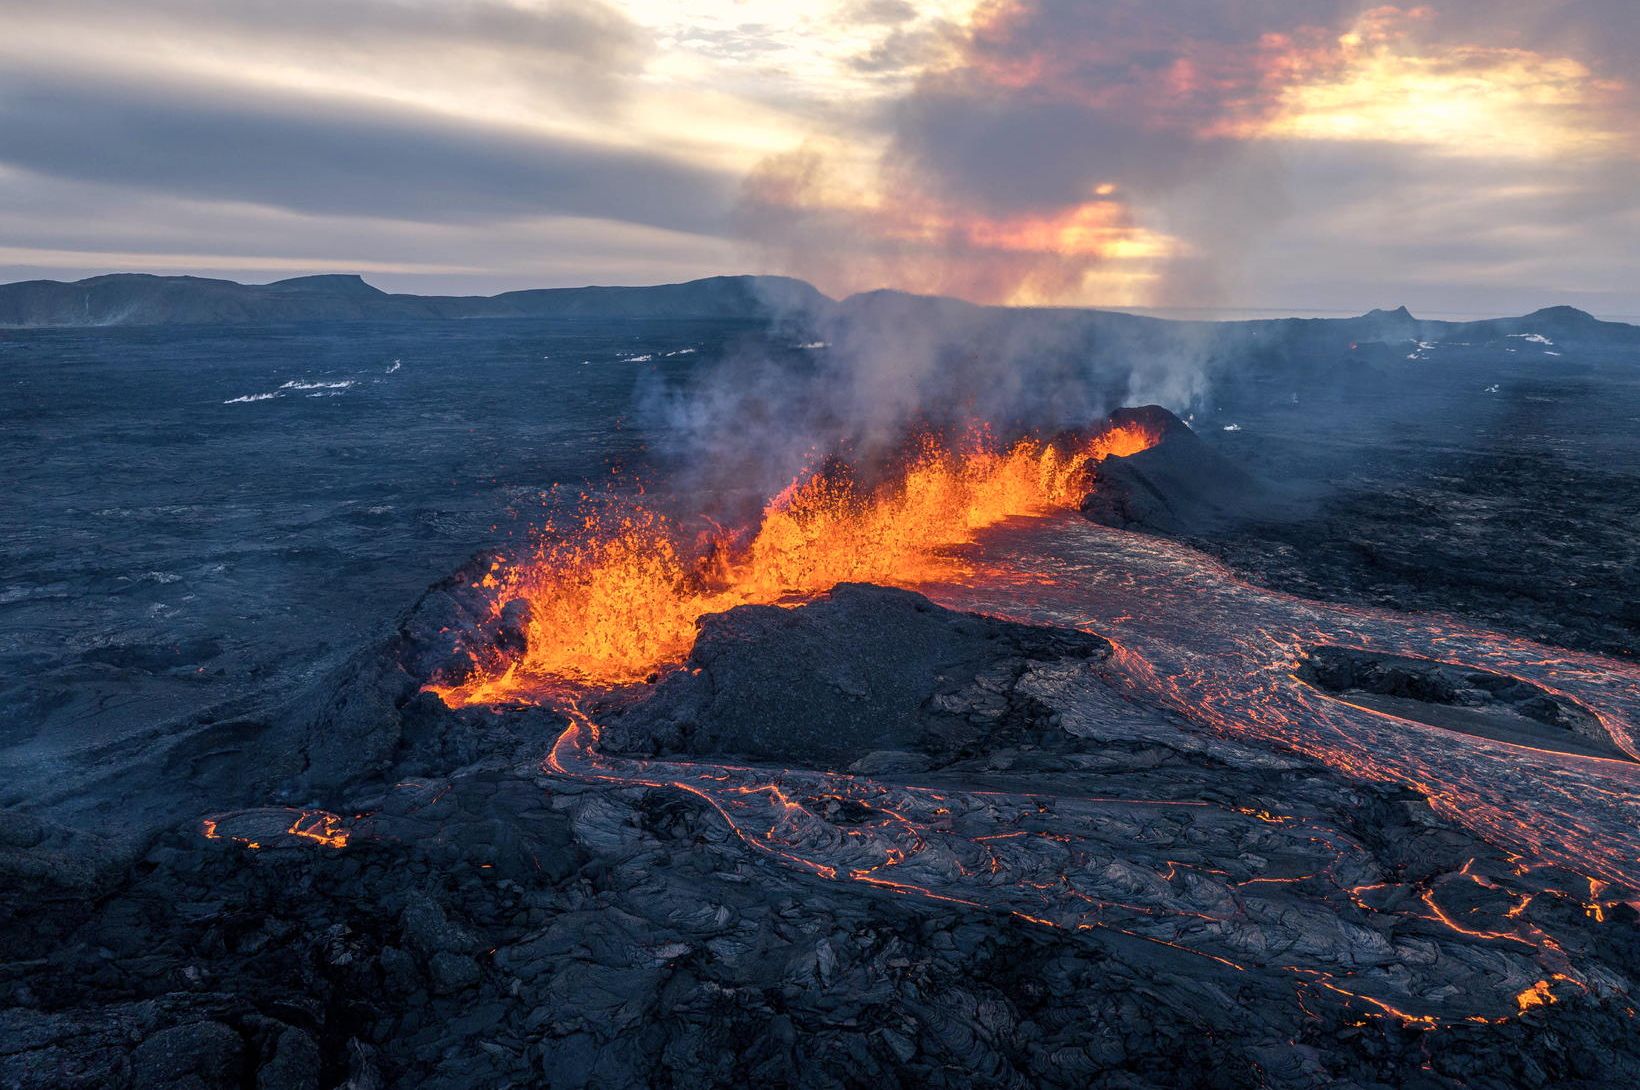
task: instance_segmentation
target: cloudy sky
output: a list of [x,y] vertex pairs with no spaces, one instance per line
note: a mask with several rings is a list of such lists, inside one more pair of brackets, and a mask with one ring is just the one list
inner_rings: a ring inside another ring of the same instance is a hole
[[1609,316],[1640,316],[1640,23],[1631,0],[1447,0],[1390,6],[1322,0],[290,0],[0,0],[0,279],[72,278],[110,271],[190,272],[257,281],[310,272],[356,271],[389,290],[485,293],[524,286],[662,282],[727,272],[779,272],[806,277],[831,294],[888,286],[996,302],[1347,312],[1403,302],[1428,315],[1506,313],[1566,301]]

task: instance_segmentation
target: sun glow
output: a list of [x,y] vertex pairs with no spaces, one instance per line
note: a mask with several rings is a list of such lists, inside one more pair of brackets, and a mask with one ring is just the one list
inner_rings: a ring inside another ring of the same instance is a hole
[[1599,77],[1578,60],[1524,49],[1463,44],[1438,47],[1417,43],[1412,32],[1428,12],[1382,8],[1366,14],[1359,25],[1328,46],[1308,50],[1294,46],[1278,51],[1270,66],[1273,82],[1281,86],[1272,111],[1255,118],[1242,118],[1217,127],[1218,135],[1341,141],[1373,141],[1420,145],[1459,155],[1528,158],[1614,150],[1622,139],[1605,118],[1622,85]]

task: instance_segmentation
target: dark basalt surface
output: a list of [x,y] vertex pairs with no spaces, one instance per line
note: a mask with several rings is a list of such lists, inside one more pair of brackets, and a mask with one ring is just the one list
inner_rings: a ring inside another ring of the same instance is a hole
[[1364,487],[1320,501],[1302,518],[1253,521],[1176,535],[1195,547],[1223,559],[1254,582],[1304,596],[1395,609],[1459,614],[1493,628],[1547,643],[1632,659],[1640,648],[1640,543],[1636,522],[1640,506],[1640,477],[1621,462],[1605,469],[1558,468],[1553,476],[1537,458],[1507,456],[1454,459],[1459,463],[1434,467],[1417,486]]
[[1252,582],[1308,597],[1407,611],[1450,613],[1540,642],[1633,659],[1640,643],[1640,352],[1609,360],[1564,344],[1540,350],[1515,340],[1501,358],[1493,346],[1440,346],[1374,363],[1352,357],[1330,368],[1290,368],[1247,377],[1191,423],[1216,452],[1264,480],[1279,480],[1305,501],[1277,512],[1254,507],[1233,521],[1181,529],[1148,525],[1223,559]]
[[1454,664],[1325,645],[1314,649],[1303,659],[1298,676],[1327,692],[1344,695],[1381,710],[1460,731],[1574,753],[1629,760],[1611,738],[1597,717],[1575,702],[1520,679]]
[[[517,640],[516,618],[491,619],[467,572],[439,582],[397,622],[392,612],[509,522],[534,523],[542,481],[582,479],[638,457],[638,441],[608,430],[633,388],[633,360],[683,351],[730,355],[738,334],[696,323],[574,328],[419,322],[371,329],[0,334],[16,411],[4,439],[22,512],[5,543],[6,783],[0,820],[0,1087],[960,1086],[1494,1088],[1640,1085],[1631,996],[1640,961],[1630,894],[1498,852],[1405,791],[1360,783],[1282,751],[1227,740],[1132,698],[1096,638],[951,615],[909,595],[855,587],[797,611],[746,611],[708,620],[690,672],[585,704],[619,750],[590,779],[540,772],[566,720],[549,708],[450,711],[418,686],[472,645]],[[1504,631],[1625,655],[1638,645],[1634,354],[1618,334],[1573,313],[1446,327],[1389,311],[1342,323],[1249,323],[1248,344],[1284,330],[1243,391],[1216,389],[1191,424],[1199,441],[1106,467],[1131,500],[1108,521],[1189,539],[1255,579],[1311,596],[1462,614]],[[1431,717],[1505,711],[1564,746],[1579,735],[1468,675],[1411,677],[1383,660],[1342,671],[1340,697],[1406,700]],[[879,802],[913,795],[929,858],[851,878],[885,821]],[[1115,351],[1166,349],[1160,322],[1117,316],[1088,321]],[[759,838],[776,832],[775,787],[802,819],[782,857]],[[1440,1024],[1407,1023],[1335,988],[1373,995]],[[1270,480],[1301,483],[1275,512],[1252,500]],[[1514,996],[1543,984],[1540,1005],[1519,1013]],[[1581,984],[1553,976],[1562,955]]]
[[[1134,410],[1160,431],[1163,440],[1152,449],[1101,464],[1081,511],[1099,524],[1176,538],[1225,561],[1253,582],[1309,597],[1412,611],[1453,613],[1543,642],[1627,658],[1640,650],[1640,458],[1633,441],[1618,441],[1619,414],[1633,407],[1635,377],[1624,374],[1606,418],[1580,419],[1569,410],[1587,404],[1574,396],[1536,397],[1560,412],[1540,420],[1509,419],[1505,428],[1461,423],[1438,443],[1403,442],[1372,450],[1365,436],[1356,447],[1325,431],[1335,420],[1330,410],[1310,421],[1294,411],[1243,408],[1235,416],[1259,420],[1257,436],[1235,434],[1210,442],[1157,406]],[[1575,443],[1554,428],[1591,430]],[[1340,430],[1365,427],[1356,420]]]
[[613,752],[647,755],[672,754],[740,758],[807,768],[837,768],[895,758],[947,763],[971,752],[1022,744],[1049,750],[1064,740],[1050,708],[1019,690],[1019,681],[1033,663],[1103,659],[1111,648],[1100,636],[1045,629],[943,610],[915,593],[859,584],[840,584],[828,596],[797,610],[752,605],[705,618],[685,669],[664,679],[652,697],[606,722],[603,743]]
[[1234,526],[1259,515],[1274,515],[1296,500],[1205,444],[1182,420],[1164,408],[1155,405],[1115,410],[1108,419],[1115,424],[1138,424],[1157,438],[1153,447],[1129,456],[1108,459],[1098,465],[1090,480],[1091,490],[1080,507],[1084,515],[1104,525],[1180,536]]
[[[918,779],[973,821],[1021,822],[995,845],[1010,874],[1068,832],[1099,848],[1082,881],[1113,902],[1160,898],[1139,915],[1113,903],[1087,931],[1043,926],[998,903],[962,904],[814,874],[754,849],[698,794],[620,780],[618,758],[595,781],[540,774],[540,761],[565,720],[545,708],[452,711],[415,688],[417,671],[449,654],[481,605],[459,578],[432,590],[386,642],[343,674],[318,711],[267,727],[304,759],[287,775],[350,836],[340,849],[293,832],[300,809],[262,804],[215,814],[209,839],[186,813],[131,854],[57,824],[9,820],[0,839],[0,1085],[8,1087],[581,1087],[763,1085],[773,1087],[1619,1087],[1640,1077],[1625,988],[1640,968],[1634,913],[1617,906],[1603,925],[1548,889],[1575,881],[1548,868],[1530,875],[1405,792],[1355,783],[1305,761],[1209,736],[1121,696],[1102,680],[1103,640],[952,614],[908,593],[854,585],[792,612],[745,608],[707,620],[691,668],[645,693],[616,695],[597,711],[628,750],[687,753],[709,772],[716,757],[779,760],[791,800],[836,832],[792,850],[821,852],[866,826],[850,806],[807,793],[804,769],[870,764]],[[1549,931],[1593,988],[1555,984],[1551,1004],[1491,1025],[1465,1021],[1536,979],[1530,953],[1445,929],[1417,908],[1422,890],[1465,919],[1529,892],[1522,923]],[[1282,966],[1414,983],[1447,1020],[1438,1030],[1404,1024]],[[1225,922],[1175,945],[1142,938],[1144,928],[1212,908]],[[132,785],[153,784],[154,768],[136,763]],[[1331,880],[1371,887],[1351,902]]]

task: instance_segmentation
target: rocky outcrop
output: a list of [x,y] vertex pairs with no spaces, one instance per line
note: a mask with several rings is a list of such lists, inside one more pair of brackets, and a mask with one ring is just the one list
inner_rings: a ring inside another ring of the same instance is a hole
[[843,584],[799,610],[750,605],[704,618],[688,664],[664,680],[651,698],[608,719],[603,740],[611,752],[736,757],[810,768],[841,768],[879,751],[912,751],[938,764],[983,749],[1022,744],[1049,751],[1070,742],[1047,708],[1024,691],[1020,683],[1032,666],[1061,661],[1097,661],[1109,655],[1111,646],[1098,636],[1026,626],[940,609],[918,593],[861,584]]
[[1435,725],[1497,739],[1587,755],[1627,759],[1597,716],[1571,699],[1521,679],[1457,664],[1333,646],[1311,648],[1300,665],[1298,677],[1327,692],[1354,699],[1376,708]]

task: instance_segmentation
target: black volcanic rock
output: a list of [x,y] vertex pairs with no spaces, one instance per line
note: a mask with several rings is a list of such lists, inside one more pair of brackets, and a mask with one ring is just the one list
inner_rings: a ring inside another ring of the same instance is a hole
[[[756,615],[717,659],[723,691],[753,695],[784,720],[753,721],[725,699],[694,704],[704,738],[747,737],[777,757],[750,771],[691,752],[689,761],[603,759],[579,775],[541,774],[542,759],[565,722],[551,707],[449,709],[416,686],[472,644],[517,643],[516,618],[494,617],[469,572],[430,591],[387,639],[376,639],[385,611],[360,605],[362,649],[309,660],[259,652],[278,667],[167,720],[93,689],[90,698],[148,729],[82,749],[105,774],[92,782],[67,758],[11,780],[0,847],[0,1086],[126,1088],[143,1078],[231,1087],[723,1086],[1339,1087],[1489,1090],[1640,1085],[1631,1013],[1640,960],[1631,890],[1596,893],[1586,877],[1508,857],[1412,791],[1352,778],[1121,682],[1129,656],[1057,655],[1058,632],[943,631],[953,615],[913,618],[908,641],[876,640],[902,623],[900,600],[861,593],[842,625]],[[1481,488],[1466,464],[1436,466],[1455,486],[1367,513],[1409,533],[1385,545],[1362,514],[1316,525],[1301,548],[1372,551],[1375,568],[1421,580],[1405,606],[1448,608],[1437,592],[1461,578],[1492,580],[1510,612],[1530,592],[1557,618],[1589,601],[1628,625],[1607,639],[1633,649],[1633,489],[1622,481],[1632,403],[1610,382],[1569,397],[1570,352],[1519,405],[1511,432],[1563,437],[1606,475],[1572,475],[1536,454]],[[294,626],[311,642],[336,637],[284,579],[243,554],[244,530],[209,534],[161,506],[165,533],[197,537],[196,557],[224,551],[266,585],[231,626],[130,633],[94,606],[110,581],[62,581],[59,534],[7,554],[39,593],[36,614],[89,607],[106,637],[70,648],[81,668],[182,675]],[[49,342],[182,345],[166,333],[6,335],[7,368]],[[86,443],[94,420],[74,401],[16,461]],[[1349,323],[1293,326],[1293,369],[1335,350]],[[1469,713],[1460,687],[1388,679],[1435,715]],[[408,430],[372,455],[278,428],[274,441],[326,443],[351,470],[407,452]],[[1380,347],[1388,398],[1418,396],[1409,376],[1443,372]],[[1446,1019],[1438,1028],[1404,1024],[1320,981]],[[162,439],[144,403],[110,393],[138,421],[112,456]],[[315,840],[302,814],[324,806],[352,838],[341,849]],[[1286,466],[1325,450],[1326,430],[1365,411],[1358,396],[1309,436]],[[1344,455],[1378,457],[1406,437],[1367,412],[1375,438]],[[880,717],[860,714],[849,680],[882,676]],[[287,300],[367,295],[354,283],[280,289]],[[1249,426],[1215,448],[1240,460],[1266,423],[1224,411]],[[420,490],[383,497],[361,486],[362,502],[440,508]],[[1180,639],[1223,622],[1178,603]],[[1495,377],[1461,376],[1467,396],[1490,409]],[[1376,681],[1349,671],[1339,696],[1364,703]],[[799,730],[812,712],[841,727],[838,741]],[[1521,1013],[1516,996],[1542,982],[1553,1002]],[[35,707],[15,700],[12,732],[27,739]],[[12,640],[26,651],[53,637],[18,624]],[[1474,444],[1443,409],[1440,442]],[[442,384],[439,399],[415,404],[442,421],[454,400]],[[303,544],[333,536],[335,521],[305,522]],[[326,550],[366,603],[353,560]],[[1167,324],[1115,315],[1097,331]],[[79,501],[61,474],[30,482]],[[775,782],[791,811],[758,808]],[[97,540],[145,536],[127,519]],[[828,862],[830,877],[767,848]],[[163,471],[195,475],[168,447]],[[885,869],[884,842],[906,850]],[[1443,926],[1433,905],[1472,930]]]
[[1110,655],[1110,645],[1100,637],[1071,631],[1036,628],[942,609],[914,592],[862,584],[839,584],[829,594],[798,609],[748,605],[704,618],[686,669],[669,676],[650,699],[605,726],[605,744],[618,752],[726,755],[820,767],[842,767],[878,751],[917,751],[936,761],[1027,740],[1038,748],[1054,749],[1067,741],[1047,710],[1019,690],[1019,681],[1033,665],[1066,660],[1098,660]]
[[1597,717],[1576,702],[1520,679],[1455,664],[1334,646],[1312,647],[1300,665],[1298,676],[1316,687],[1385,712],[1455,730],[1514,743],[1585,755],[1627,759]]
[[1161,438],[1152,447],[1132,455],[1103,460],[1093,474],[1092,489],[1081,505],[1082,512],[1093,521],[1123,529],[1140,529],[1172,534],[1187,534],[1272,512],[1278,505],[1277,489],[1209,448],[1180,418],[1157,405],[1139,408],[1118,410],[1109,415],[1112,424],[1136,423]]
[[[1640,970],[1632,910],[1615,904],[1602,924],[1554,867],[1529,869],[1445,820],[1413,794],[1181,724],[1102,681],[1108,644],[1083,634],[1041,630],[933,607],[920,595],[847,585],[798,610],[735,609],[705,624],[691,667],[652,693],[647,704],[615,719],[598,713],[611,735],[643,735],[649,749],[720,747],[779,758],[780,770],[606,759],[592,776],[542,776],[539,763],[562,722],[545,709],[453,711],[420,696],[396,708],[403,744],[349,786],[341,848],[286,832],[286,806],[217,815],[208,838],[190,814],[92,891],[8,880],[1,892],[0,1087],[1111,1087],[1135,1090],[1419,1086],[1430,1090],[1629,1086],[1639,1072],[1627,983]],[[377,677],[399,675],[462,603],[447,581],[404,619],[400,639],[378,648]],[[921,747],[922,783],[807,772],[873,746]],[[1440,926],[1429,903],[1480,926],[1500,917],[1554,950]],[[396,718],[339,691],[314,724]],[[779,797],[780,829],[725,820],[727,807]],[[1440,1026],[1405,1025],[1356,993],[1435,1010]],[[517,716],[534,734],[524,751],[494,725]],[[1544,1006],[1521,1014],[1512,997],[1542,983]],[[860,870],[789,865],[812,853]],[[7,840],[17,848],[56,842],[43,832]],[[313,758],[360,769],[341,747]],[[1564,980],[1543,974],[1538,958],[1569,970]]]

